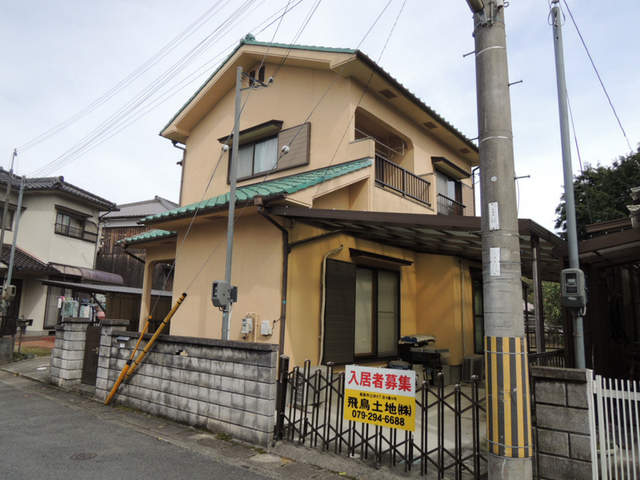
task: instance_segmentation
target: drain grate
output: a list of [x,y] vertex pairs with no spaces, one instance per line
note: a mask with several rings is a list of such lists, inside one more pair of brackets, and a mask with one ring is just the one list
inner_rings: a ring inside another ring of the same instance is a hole
[[97,453],[86,452],[82,453],[75,454],[70,457],[73,460],[77,460],[79,461],[84,460],[88,460],[97,457]]

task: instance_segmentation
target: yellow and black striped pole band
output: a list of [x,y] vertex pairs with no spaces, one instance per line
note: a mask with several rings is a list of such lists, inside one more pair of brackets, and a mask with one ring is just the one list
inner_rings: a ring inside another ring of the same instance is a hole
[[514,458],[532,458],[531,403],[528,358],[525,338],[517,337],[485,337],[486,390],[487,394],[487,436],[489,452],[499,456]]

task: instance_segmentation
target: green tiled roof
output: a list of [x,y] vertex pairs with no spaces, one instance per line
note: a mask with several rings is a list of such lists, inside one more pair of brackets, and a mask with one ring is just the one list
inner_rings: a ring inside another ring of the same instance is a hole
[[[372,165],[372,160],[368,158],[358,160],[299,174],[258,183],[237,188],[236,193],[237,202],[246,202],[258,197],[270,197],[294,193],[323,182]],[[192,215],[197,211],[204,211],[218,207],[222,207],[229,204],[229,192],[221,195],[196,203],[143,218],[141,222],[143,223],[175,218],[183,216]]]
[[152,240],[169,237],[177,235],[177,231],[169,231],[157,229],[155,230],[151,230],[136,236],[131,237],[120,240],[115,243],[121,244],[130,245],[129,244]]

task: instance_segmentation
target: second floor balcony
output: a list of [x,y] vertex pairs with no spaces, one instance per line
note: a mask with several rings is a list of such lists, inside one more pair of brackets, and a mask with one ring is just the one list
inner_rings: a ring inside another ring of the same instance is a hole
[[465,209],[465,205],[442,194],[437,194],[437,213],[440,215],[464,215]]
[[393,190],[404,196],[411,198],[430,207],[430,188],[431,184],[427,181],[392,162],[376,154],[375,171],[375,179],[377,183]]

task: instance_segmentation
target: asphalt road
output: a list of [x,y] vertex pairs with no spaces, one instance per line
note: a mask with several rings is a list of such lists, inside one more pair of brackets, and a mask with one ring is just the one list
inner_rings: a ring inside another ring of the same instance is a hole
[[[0,371],[0,480],[49,479],[154,479],[237,479],[258,480],[274,478],[251,470],[251,465],[235,465],[222,460],[213,449],[211,455],[204,454],[163,439],[161,435],[151,436],[119,424],[117,416],[131,414],[100,405],[82,397],[59,391]],[[162,422],[142,416],[145,422],[154,421],[162,428]],[[100,412],[100,408],[109,410],[107,416]]]

